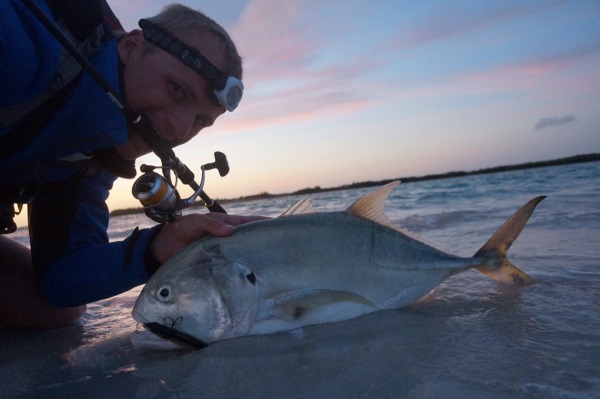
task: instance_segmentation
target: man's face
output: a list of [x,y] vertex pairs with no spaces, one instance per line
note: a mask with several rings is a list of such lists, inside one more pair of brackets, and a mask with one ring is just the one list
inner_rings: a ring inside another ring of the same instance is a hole
[[[186,142],[192,138],[202,129],[211,125],[226,110],[222,107],[214,105],[208,96],[206,79],[165,51],[158,48],[149,50],[145,47],[143,37],[140,31],[133,31],[126,35],[118,45],[119,56],[124,65],[123,80],[126,102],[130,109],[145,114],[150,120],[162,138],[174,146]],[[218,68],[223,68],[224,54],[216,39],[208,35],[203,37],[181,37],[187,44],[198,49],[200,53]],[[128,130],[128,140],[126,144],[117,147],[118,153],[126,159],[132,160],[151,151],[134,128]]]

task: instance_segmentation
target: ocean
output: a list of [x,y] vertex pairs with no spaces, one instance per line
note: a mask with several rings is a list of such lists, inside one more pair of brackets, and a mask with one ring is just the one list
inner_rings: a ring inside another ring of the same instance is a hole
[[[385,207],[390,219],[449,253],[471,257],[509,216],[532,197],[547,195],[509,252],[509,259],[536,281],[533,285],[521,288],[503,286],[473,270],[453,276],[417,303],[402,309],[378,312],[347,321],[308,327],[301,331],[224,340],[199,351],[150,351],[132,347],[128,335],[137,325],[129,314],[141,288],[89,305],[86,314],[74,325],[54,330],[11,329],[0,333],[0,398],[451,398],[600,398],[600,162],[565,165],[401,184],[392,194]],[[287,197],[226,204],[227,213],[276,216],[302,197]],[[311,197],[314,206],[322,211],[343,210],[371,188],[320,193]],[[111,240],[123,239],[135,228],[154,224],[142,214],[113,217],[109,230]],[[21,229],[15,236],[26,243],[27,233]]]

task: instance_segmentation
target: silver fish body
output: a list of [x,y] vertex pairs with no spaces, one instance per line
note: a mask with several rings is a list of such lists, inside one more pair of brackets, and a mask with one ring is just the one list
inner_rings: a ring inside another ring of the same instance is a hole
[[530,279],[506,260],[505,252],[521,230],[540,198],[533,200],[517,220],[506,224],[488,242],[474,257],[466,258],[451,255],[424,243],[393,225],[383,213],[383,203],[397,183],[385,186],[359,200],[346,211],[325,213],[291,212],[282,217],[239,226],[233,235],[225,238],[211,237],[199,240],[187,247],[162,266],[142,290],[133,311],[134,318],[142,323],[159,325],[164,329],[207,343],[238,336],[265,334],[296,329],[303,326],[344,320],[382,309],[400,308],[416,301],[453,274],[475,268],[497,279],[525,283]]

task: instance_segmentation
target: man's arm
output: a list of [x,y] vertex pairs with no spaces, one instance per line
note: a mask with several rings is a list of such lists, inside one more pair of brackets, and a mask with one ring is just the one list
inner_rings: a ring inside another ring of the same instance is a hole
[[146,282],[157,267],[186,245],[206,235],[227,236],[234,232],[233,226],[262,218],[210,214],[206,215],[190,214],[174,222],[140,230],[136,229],[131,236],[122,241],[109,243],[107,232],[109,213],[105,203],[114,178],[103,172],[96,172],[91,175],[73,177],[66,183],[61,183],[56,186],[46,185],[45,192],[41,193],[30,206],[30,228],[32,253],[34,265],[42,293],[55,305],[63,307],[81,305],[116,295]]

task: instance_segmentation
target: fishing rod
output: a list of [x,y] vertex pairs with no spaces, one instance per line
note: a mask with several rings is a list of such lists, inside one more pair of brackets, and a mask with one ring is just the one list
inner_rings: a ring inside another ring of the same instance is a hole
[[[174,151],[166,141],[162,139],[147,116],[129,109],[119,95],[100,73],[93,66],[66,34],[59,28],[33,0],[22,0],[33,14],[101,88],[117,107],[123,111],[129,126],[135,127],[139,131],[142,138],[149,147],[161,159],[162,167],[143,165],[139,168],[144,174],[134,182],[132,189],[133,196],[141,202],[148,217],[160,223],[173,221],[180,217],[182,209],[193,206],[196,199],[200,197],[208,209],[213,212],[226,213],[224,209],[204,192],[205,171],[217,168],[221,176],[225,176],[230,171],[226,155],[218,151],[214,153],[215,161],[201,166],[202,175],[199,185],[195,180],[195,175],[187,166],[176,157]],[[216,97],[223,106],[230,111],[236,108],[241,98],[243,87],[242,82],[229,75],[225,80],[227,86],[215,91]],[[191,187],[195,192],[187,199],[181,199],[176,187],[178,180]],[[197,53],[197,58],[201,58],[205,62],[204,67],[215,67]],[[153,171],[157,169],[163,170],[162,176]],[[175,174],[175,179],[171,179],[171,173]],[[171,36],[171,41],[179,41]]]

